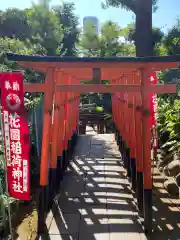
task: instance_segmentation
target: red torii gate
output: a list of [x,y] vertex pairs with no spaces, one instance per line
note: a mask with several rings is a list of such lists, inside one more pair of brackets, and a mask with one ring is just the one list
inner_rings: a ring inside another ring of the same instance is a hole
[[[51,192],[53,188],[55,172],[58,173],[61,162],[62,156],[65,155],[68,148],[68,143],[77,132],[78,127],[79,105],[81,92],[110,92],[114,95],[112,97],[113,119],[117,130],[120,147],[122,151],[125,166],[128,172],[128,176],[131,177],[133,189],[136,190],[138,202],[139,210],[144,213],[144,225],[146,231],[152,231],[152,185],[151,162],[151,139],[149,111],[150,101],[148,93],[176,93],[176,85],[151,85],[147,78],[152,71],[158,71],[169,68],[178,68],[180,65],[180,56],[151,57],[139,58],[128,57],[118,58],[111,57],[105,58],[48,57],[32,56],[26,56],[9,53],[7,56],[9,60],[17,61],[22,66],[26,68],[30,68],[46,73],[46,78],[45,83],[41,84],[36,83],[24,85],[25,92],[44,92],[44,114],[40,179],[41,190],[39,214],[39,232],[43,232],[43,227],[45,215],[46,207],[44,202],[46,198],[46,189],[49,183],[48,178],[48,171],[50,175]],[[104,79],[110,81],[111,85],[91,84],[86,85],[80,84],[80,80],[93,80],[97,83]],[[120,92],[121,94],[118,98],[113,93]],[[50,152],[50,141],[52,146]]]

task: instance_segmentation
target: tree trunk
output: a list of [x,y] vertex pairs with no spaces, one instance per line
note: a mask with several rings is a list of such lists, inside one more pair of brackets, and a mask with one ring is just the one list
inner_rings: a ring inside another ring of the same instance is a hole
[[152,28],[152,0],[137,0],[136,17],[136,27],[135,38],[136,52],[136,56],[140,57],[149,56],[153,56],[153,47]]

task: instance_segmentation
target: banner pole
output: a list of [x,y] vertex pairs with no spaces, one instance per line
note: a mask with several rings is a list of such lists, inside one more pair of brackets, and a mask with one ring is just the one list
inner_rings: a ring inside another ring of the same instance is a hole
[[[11,240],[15,239],[13,237],[12,221],[11,214],[11,209],[9,201],[8,186],[7,170],[7,168],[5,158],[4,144],[3,143],[2,148],[4,157],[4,162],[5,162],[4,166],[5,174],[5,188],[7,193],[7,197],[8,213],[8,217],[9,227],[11,238]],[[2,136],[3,142],[4,143],[3,125],[2,122],[3,118],[2,120],[2,109],[1,100],[0,102],[0,109],[1,113],[0,116],[1,124],[0,122],[1,126]],[[1,94],[0,92],[0,96],[1,98]]]

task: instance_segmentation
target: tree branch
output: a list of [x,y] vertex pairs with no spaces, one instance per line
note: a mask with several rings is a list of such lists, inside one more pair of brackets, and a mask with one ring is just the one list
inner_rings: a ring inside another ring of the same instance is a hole
[[136,1],[138,0],[106,0],[104,1],[106,2],[102,3],[102,7],[105,9],[109,8],[110,7],[120,7],[126,9],[127,11],[131,11],[135,13],[136,11]]
[[[126,9],[128,11],[132,11],[135,15],[136,13],[136,9],[137,1],[139,0],[106,0],[104,1],[106,2],[102,3],[102,7],[105,9],[111,7],[120,7]],[[152,0],[153,6],[153,11],[154,13],[157,9],[157,4],[158,0]]]

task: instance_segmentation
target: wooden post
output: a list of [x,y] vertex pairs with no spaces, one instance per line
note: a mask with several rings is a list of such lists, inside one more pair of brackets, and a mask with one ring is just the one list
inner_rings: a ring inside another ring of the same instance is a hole
[[148,71],[147,69],[142,69],[140,70],[141,76],[141,82],[142,90],[141,88],[142,104],[143,109],[142,122],[142,143],[143,143],[142,147],[143,151],[143,159],[144,179],[144,223],[145,231],[147,232],[151,232],[152,230],[152,187],[151,158],[151,137],[149,109],[150,109],[150,101],[149,94],[147,94],[145,90],[149,87],[150,83],[148,76],[149,76]]
[[77,116],[79,108],[78,99],[78,95],[77,93],[73,93],[73,97],[74,99],[72,107],[73,112],[72,113],[72,136],[71,140],[72,148],[72,153],[74,153],[74,150],[77,138]]
[[[69,116],[70,110],[70,105],[69,101],[71,94],[71,92],[67,92],[65,95],[65,106],[64,123],[64,129],[65,127],[64,136],[64,144],[63,161],[63,171],[65,171],[65,169],[68,163],[69,147],[68,149],[69,145],[69,140],[70,124],[70,120]],[[70,85],[71,80],[69,75],[65,75],[65,81],[67,85]]]
[[[72,156],[73,150],[73,143],[72,139],[73,135],[73,120],[74,114],[75,116],[73,105],[74,107],[74,92],[70,92],[69,95],[69,114],[68,118],[69,122],[68,137],[68,145],[69,157],[68,162]],[[73,78],[72,76],[68,76],[69,78],[69,84],[73,83]]]
[[[135,127],[136,145],[136,161],[137,177],[137,181],[136,186],[137,190],[136,192],[137,196],[138,208],[141,216],[143,216],[143,180],[144,182],[143,175],[143,150],[142,145],[143,147],[142,128],[142,112],[140,106],[142,106],[142,98],[140,93],[135,93],[135,99],[134,103],[135,113]],[[137,72],[135,76],[134,74],[134,83],[138,83],[137,84],[140,82],[140,78],[138,73]]]
[[[120,99],[122,98],[122,94],[121,92],[121,96],[118,96],[116,97],[117,101],[117,111],[118,117],[117,115],[119,124],[118,127],[119,131],[118,133],[119,149],[121,153],[121,157],[123,154],[123,141],[122,137],[123,131],[123,118],[122,103]],[[119,79],[114,82],[116,83],[120,83],[120,79]],[[124,163],[124,168],[125,166],[125,161]],[[124,162],[123,156],[122,159]]]
[[[124,123],[124,106],[122,100],[124,96],[124,93],[118,93],[117,98],[117,117],[118,121],[117,119],[119,125],[118,128],[119,130],[118,135],[120,143],[120,148],[122,159],[124,163],[124,167],[126,168],[127,171],[127,160],[125,151],[124,146],[125,146],[124,143],[125,132]],[[122,82],[122,77],[120,77],[116,82],[117,84],[121,84]]]
[[[118,104],[117,93],[113,93],[112,96],[112,118],[113,122],[115,125],[115,139],[118,145],[119,145],[118,140],[118,127],[119,129],[118,122],[118,114],[117,116],[118,109],[117,111],[118,107]],[[111,80],[111,83],[113,84],[116,82],[113,80]]]
[[[125,136],[124,135],[125,145],[125,158],[127,169],[127,174],[130,179],[131,179],[131,173],[130,156],[130,122],[128,108],[128,94],[129,93],[125,92],[123,94],[123,118],[124,126],[125,132],[124,130]],[[127,84],[127,79],[124,74],[122,78],[122,84]]]
[[96,84],[101,84],[101,69],[99,68],[93,68],[92,71],[92,75],[93,83]]
[[[130,160],[131,172],[132,188],[135,192],[136,190],[136,157],[135,144],[136,140],[135,133],[135,116],[134,99],[134,93],[128,93],[128,103],[129,119],[129,129],[130,147]],[[128,83],[133,84],[133,73],[129,75],[127,75],[127,79]]]
[[[50,164],[49,181],[50,189],[49,193],[50,203],[50,207],[53,200],[54,195],[56,191],[56,187],[55,189],[56,184],[56,180],[57,164],[57,159],[58,139],[58,131],[60,118],[61,116],[59,115],[60,107],[60,95],[62,94],[56,91],[55,90],[54,99],[54,111],[52,131],[52,136],[51,151]],[[61,79],[59,78],[58,77],[58,72],[55,72],[55,83],[58,84],[59,84]]]
[[69,105],[68,101],[69,95],[68,91],[65,95],[65,108],[64,123],[65,128],[64,137],[64,150],[67,151],[68,149],[68,134],[67,136],[68,130],[68,126],[69,128],[68,123],[68,119]]
[[53,102],[54,90],[54,69],[52,68],[48,68],[47,70],[45,83],[48,87],[48,92],[44,92],[44,115],[43,126],[42,147],[41,159],[40,168],[40,193],[39,200],[38,221],[38,233],[40,234],[44,232],[45,220],[45,213],[47,209],[47,201],[48,181],[48,169],[50,153],[50,145],[51,135],[52,115]]
[[[64,104],[65,98],[65,93],[59,92],[57,94],[58,101],[57,99],[58,105],[57,107],[58,111],[58,121],[57,140],[57,159],[56,178],[56,191],[58,191],[60,186],[60,182],[63,177],[63,157],[64,139],[64,134],[65,130],[64,121],[65,108]],[[65,78],[64,74],[60,71],[57,71],[57,82],[60,84],[64,84],[65,82]]]

